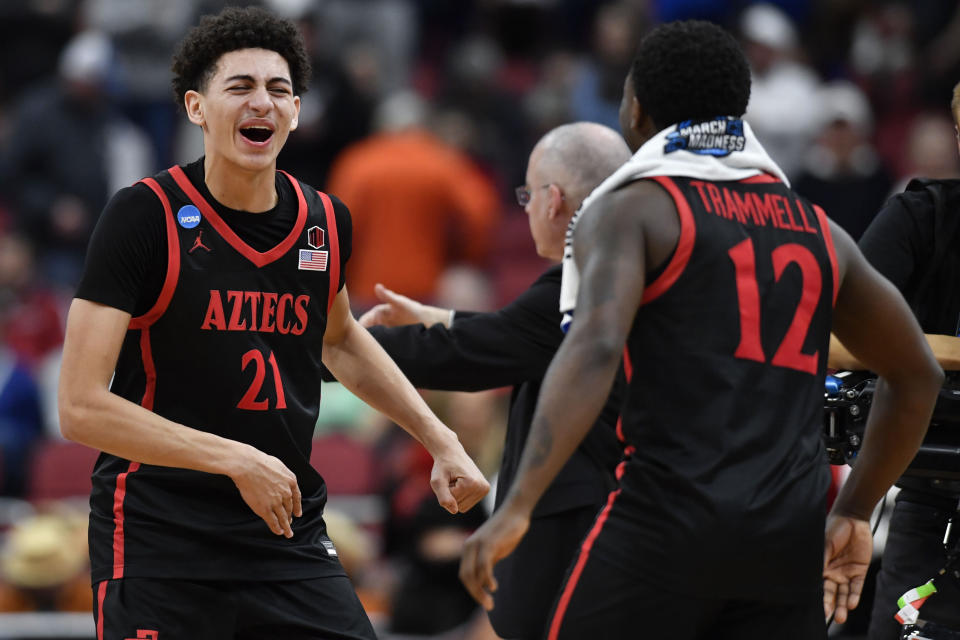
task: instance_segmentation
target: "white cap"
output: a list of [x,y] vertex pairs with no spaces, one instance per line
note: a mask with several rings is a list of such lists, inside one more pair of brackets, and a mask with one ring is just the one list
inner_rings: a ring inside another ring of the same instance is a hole
[[113,53],[113,47],[108,37],[101,32],[93,31],[84,31],[73,38],[62,51],[59,62],[59,72],[62,77],[68,80],[94,82],[101,82],[107,78]]
[[866,96],[856,85],[847,81],[835,81],[823,86],[819,91],[820,114],[818,120],[821,128],[839,120],[849,123],[865,135],[869,134],[873,125],[873,118],[872,109]]
[[294,20],[299,20],[305,17],[309,16],[310,12],[314,10],[315,4],[313,0],[266,0],[265,6],[274,13],[283,18]]
[[396,131],[423,126],[426,122],[428,114],[428,108],[426,102],[414,90],[400,90],[388,96],[378,104],[374,111],[373,120],[374,129],[378,131]]
[[774,49],[780,50],[793,48],[797,43],[797,35],[796,30],[790,18],[781,10],[774,5],[766,4],[757,4],[751,6],[742,13],[740,23],[741,31],[745,39],[766,45]]

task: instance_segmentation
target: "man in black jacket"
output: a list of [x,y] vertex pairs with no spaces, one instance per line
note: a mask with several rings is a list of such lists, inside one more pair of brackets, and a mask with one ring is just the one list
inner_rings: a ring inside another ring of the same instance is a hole
[[[385,301],[359,318],[417,388],[474,391],[513,385],[504,452],[497,486],[497,507],[510,486],[525,443],[543,375],[563,338],[559,308],[561,265],[551,266],[532,286],[506,307],[488,314],[454,311],[424,305],[377,285],[377,295]],[[504,638],[540,638],[568,565],[615,482],[614,469],[622,454],[615,431],[622,393],[617,384],[591,432],[538,503],[528,535],[515,553],[498,565],[496,574],[500,586],[490,618],[496,632]],[[575,123],[554,128],[537,143],[530,155],[525,185],[517,188],[518,202],[525,207],[538,254],[557,262],[562,257],[565,231],[572,215],[592,189],[629,158],[629,150],[618,132],[594,123]]]
[[[869,262],[899,289],[911,306],[939,364],[948,372],[960,372],[960,307],[960,180],[914,179],[905,190],[888,201],[865,232],[858,245]],[[938,591],[924,606],[918,617],[931,622],[923,631],[925,638],[960,637],[960,581],[956,574],[936,577],[948,562],[948,549],[960,554],[958,534],[960,515],[960,458],[942,460],[944,469],[952,465],[954,471],[910,470],[896,483],[899,488],[878,576],[868,637],[872,640],[894,640],[900,638],[901,623],[895,617],[899,611],[902,620],[910,622],[910,608],[903,612],[898,601],[905,593],[933,578]],[[834,339],[831,348],[830,366],[853,370],[865,368]],[[956,85],[951,106],[955,121],[960,123],[960,84]],[[955,629],[956,636],[932,629],[937,626]],[[957,425],[950,424],[936,430],[942,433],[957,430]],[[960,560],[954,559],[954,571],[960,571]]]

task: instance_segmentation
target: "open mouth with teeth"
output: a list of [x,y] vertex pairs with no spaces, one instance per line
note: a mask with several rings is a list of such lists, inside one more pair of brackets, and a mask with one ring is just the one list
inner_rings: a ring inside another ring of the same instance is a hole
[[261,127],[240,128],[240,132],[244,137],[253,142],[261,143],[265,142],[271,138],[273,134],[273,131],[267,128]]

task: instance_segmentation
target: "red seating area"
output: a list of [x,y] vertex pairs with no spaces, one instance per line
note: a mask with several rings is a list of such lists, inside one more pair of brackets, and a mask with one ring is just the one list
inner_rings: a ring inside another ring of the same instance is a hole
[[100,452],[75,442],[56,440],[45,440],[40,443],[34,452],[31,464],[31,471],[27,486],[27,497],[31,502],[88,496],[91,490],[91,471]]
[[314,440],[311,456],[311,463],[325,479],[329,495],[358,495],[374,493],[379,489],[380,467],[377,463],[373,449],[369,445],[342,433],[335,433]]

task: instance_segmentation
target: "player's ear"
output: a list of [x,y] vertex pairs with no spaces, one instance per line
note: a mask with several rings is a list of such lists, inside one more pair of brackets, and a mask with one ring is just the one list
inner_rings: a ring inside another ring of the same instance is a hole
[[636,97],[632,97],[633,103],[631,110],[631,125],[634,131],[638,132],[642,136],[645,141],[654,136],[659,130],[649,113],[643,106]]
[[631,104],[630,105],[630,120],[631,128],[635,130],[641,130],[645,115],[644,109],[635,95],[630,97]]
[[194,90],[188,90],[184,95],[184,106],[189,120],[193,123],[202,127],[205,123],[203,112],[203,102],[201,94]]
[[290,129],[291,131],[296,130],[298,124],[301,101],[299,96],[293,96],[295,110],[294,115],[291,122]]

